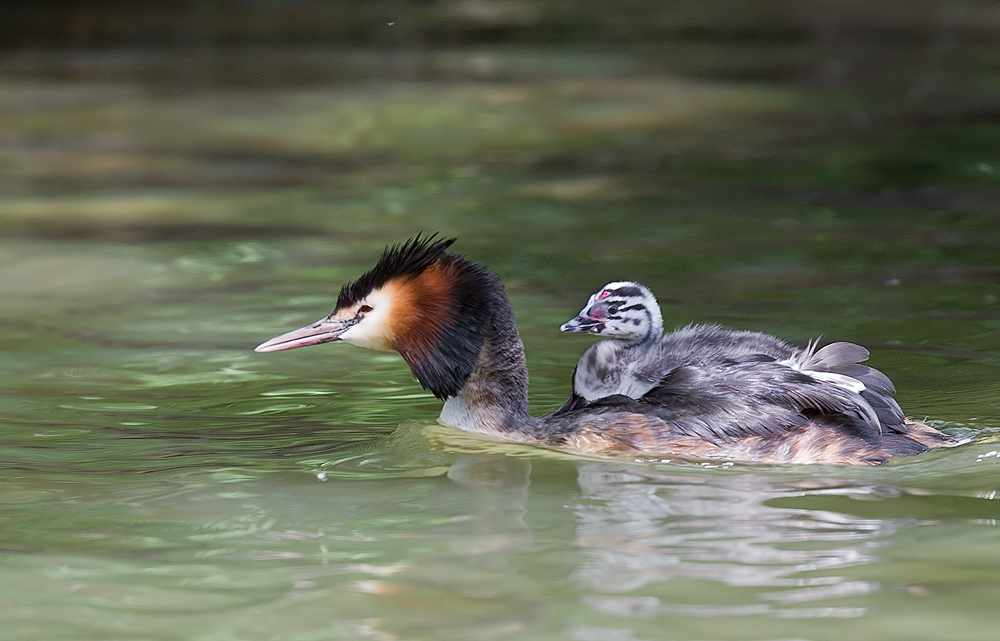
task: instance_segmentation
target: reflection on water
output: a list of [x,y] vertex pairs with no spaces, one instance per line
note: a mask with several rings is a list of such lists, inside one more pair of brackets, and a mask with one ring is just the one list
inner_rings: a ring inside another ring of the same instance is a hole
[[[682,469],[595,462],[562,463],[574,475],[553,483],[552,470],[543,471],[542,487],[531,481],[532,472],[545,461],[481,454],[460,456],[448,467],[447,478],[464,489],[461,517],[449,519],[447,541],[439,553],[358,584],[361,591],[402,608],[397,615],[371,631],[395,639],[426,632],[428,614],[438,611],[437,631],[488,638],[511,638],[530,630],[546,630],[575,639],[610,638],[638,639],[640,628],[682,625],[703,635],[691,638],[741,638],[748,621],[772,620],[771,628],[791,634],[797,621],[816,619],[858,620],[862,626],[871,613],[896,600],[916,601],[934,591],[937,572],[904,571],[888,581],[873,579],[865,567],[884,565],[898,541],[925,539],[916,531],[938,527],[951,507],[907,504],[927,492],[823,472],[816,476],[749,467],[726,471],[695,466]],[[823,507],[827,496],[860,503],[905,503],[896,518],[866,517]],[[560,484],[575,486],[573,502],[556,506],[547,493]],[[543,585],[557,586],[558,598],[537,585],[541,576]],[[981,622],[967,620],[962,625],[976,631]],[[453,496],[454,489],[439,488],[435,494]],[[784,501],[800,504],[793,508],[773,504]],[[923,511],[919,520],[904,513]]]
[[[650,585],[677,580],[711,581],[737,587],[776,588],[759,594],[757,599],[784,605],[866,594],[876,587],[864,581],[846,581],[832,572],[842,568],[872,562],[873,556],[863,548],[866,541],[893,533],[893,522],[852,518],[831,512],[782,509],[765,506],[764,501],[796,491],[794,487],[755,474],[694,477],[659,473],[640,469],[615,469],[595,464],[581,466],[579,477],[584,496],[602,504],[575,508],[579,519],[577,542],[592,559],[573,575],[585,587],[609,593],[630,593]],[[619,616],[664,612],[697,616],[728,616],[754,614],[801,617],[816,616],[861,616],[863,608],[790,609],[757,602],[721,606],[663,604],[655,596],[629,597],[600,596],[588,600],[594,607]],[[813,549],[789,549],[786,545],[809,541],[821,544]]]

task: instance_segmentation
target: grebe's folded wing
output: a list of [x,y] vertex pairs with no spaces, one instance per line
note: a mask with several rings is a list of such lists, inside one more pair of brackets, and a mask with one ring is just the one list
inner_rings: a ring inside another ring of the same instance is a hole
[[876,369],[858,364],[868,359],[870,351],[859,345],[846,342],[836,342],[825,346],[817,351],[815,347],[816,343],[812,341],[807,348],[785,362],[802,371],[817,373],[822,372],[836,373],[855,379],[868,388],[893,395],[896,391],[894,384],[886,375]]
[[893,383],[885,374],[874,368],[857,364],[868,359],[869,353],[867,349],[859,345],[846,342],[836,342],[825,346],[817,351],[815,347],[816,343],[812,342],[806,349],[793,357],[781,362],[815,378],[858,393],[871,409],[877,417],[882,429],[899,433],[906,433],[907,429],[903,412],[893,397],[896,391]]
[[662,378],[660,383],[637,401],[650,413],[673,425],[680,433],[714,441],[738,439],[750,436],[777,436],[802,427],[819,416],[851,428],[860,436],[877,437],[881,432],[880,420],[865,401],[857,393],[819,380],[779,362],[764,358],[704,365],[686,365],[675,369]]

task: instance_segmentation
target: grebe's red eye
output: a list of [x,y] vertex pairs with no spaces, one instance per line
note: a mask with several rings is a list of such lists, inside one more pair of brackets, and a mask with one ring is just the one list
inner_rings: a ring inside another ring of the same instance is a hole
[[367,305],[363,305],[358,309],[359,313],[367,313],[372,311],[373,309],[371,306]]

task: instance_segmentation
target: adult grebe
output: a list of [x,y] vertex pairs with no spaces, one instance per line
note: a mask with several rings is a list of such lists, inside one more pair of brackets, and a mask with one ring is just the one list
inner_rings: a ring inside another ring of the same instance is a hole
[[672,370],[639,399],[616,394],[536,419],[527,412],[527,366],[512,310],[500,280],[482,265],[446,251],[455,240],[419,236],[386,249],[373,269],[341,289],[334,312],[318,322],[271,339],[255,348],[262,353],[336,341],[400,353],[421,385],[445,402],[440,417],[442,423],[512,441],[584,452],[768,462],[880,464],[891,456],[919,454],[933,447],[958,444],[950,437],[920,422],[901,422],[893,429],[873,429],[857,407],[828,392],[832,387],[766,354],[734,361],[725,368],[682,366]]

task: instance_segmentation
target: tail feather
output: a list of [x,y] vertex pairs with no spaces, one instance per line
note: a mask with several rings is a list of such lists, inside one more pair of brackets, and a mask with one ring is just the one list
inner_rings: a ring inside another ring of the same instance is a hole
[[901,409],[893,398],[895,386],[885,374],[878,370],[858,363],[868,359],[869,351],[860,345],[846,342],[835,342],[816,350],[818,339],[809,343],[806,348],[784,363],[817,380],[826,382],[852,393],[861,413],[880,431],[906,432],[905,420]]
[[[805,369],[820,371],[833,371],[838,368],[852,365],[869,359],[869,350],[859,345],[846,342],[836,342],[825,346],[809,356],[808,360],[802,364]],[[815,341],[811,344],[815,348]]]
[[900,433],[907,433],[905,418],[901,409],[897,402],[889,395],[872,390],[866,389],[859,394],[866,400],[875,412],[882,426],[890,431]]
[[836,368],[835,372],[848,376],[857,380],[864,384],[866,388],[879,391],[884,394],[893,395],[897,392],[893,383],[885,374],[878,370],[868,366],[854,364]]
[[830,344],[814,352],[816,342],[811,342],[808,347],[793,359],[801,371],[826,372],[831,372],[845,375],[860,381],[868,388],[881,390],[890,394],[895,394],[895,386],[888,377],[880,371],[870,367],[857,364],[868,359],[869,351],[860,345],[844,342],[838,342]]

